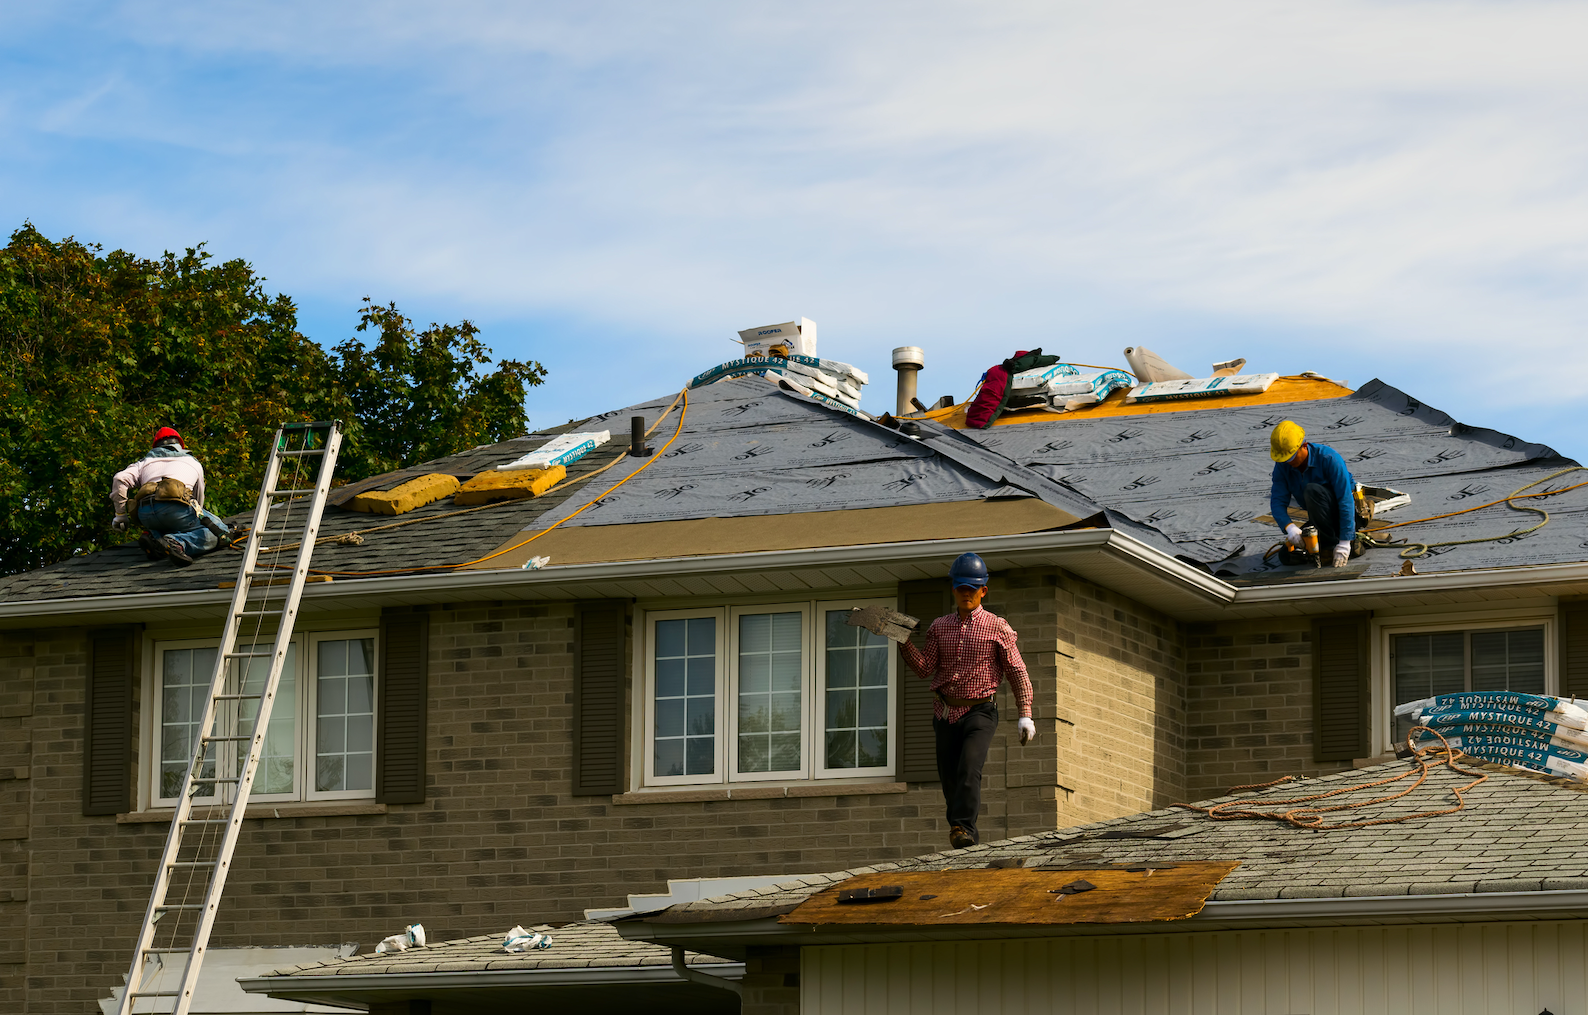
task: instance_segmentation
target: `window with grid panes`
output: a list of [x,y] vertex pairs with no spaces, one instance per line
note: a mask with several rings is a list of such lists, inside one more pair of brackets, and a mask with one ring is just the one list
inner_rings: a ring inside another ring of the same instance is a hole
[[[1392,634],[1390,638],[1390,661],[1392,694],[1396,705],[1444,694],[1478,691],[1512,691],[1536,694],[1545,694],[1545,635],[1542,626],[1499,630],[1464,630]],[[1406,717],[1396,717],[1392,734],[1394,746],[1401,746],[1412,724]]]
[[844,622],[852,605],[871,605],[876,600],[850,602],[817,602],[657,612],[648,614],[646,760],[645,783],[661,785],[880,776],[892,770],[895,658],[893,643]]
[[[350,798],[373,796],[375,701],[375,636],[301,635],[294,638],[285,658],[251,796],[262,801]],[[153,729],[160,756],[148,790],[151,803],[159,807],[173,804],[185,777],[199,728],[217,652],[215,643],[178,642],[156,644]],[[257,700],[241,700],[230,710],[218,707],[215,731],[222,735],[251,735],[260,705]],[[227,693],[259,694],[268,676],[268,660],[234,661]],[[239,773],[245,758],[239,743],[221,743],[214,755],[225,772]],[[306,655],[309,661],[310,693],[303,695],[299,676]],[[202,775],[213,778],[213,762]]]

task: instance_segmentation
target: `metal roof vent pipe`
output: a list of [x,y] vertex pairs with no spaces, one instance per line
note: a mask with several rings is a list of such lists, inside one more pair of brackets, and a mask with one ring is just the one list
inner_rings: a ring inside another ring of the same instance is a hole
[[896,416],[902,416],[917,411],[914,404],[917,396],[917,374],[924,366],[924,356],[921,348],[912,346],[894,348],[892,352],[892,367],[898,372]]
[[645,445],[645,417],[640,415],[631,416],[631,434],[629,455],[635,457],[649,457],[653,450]]

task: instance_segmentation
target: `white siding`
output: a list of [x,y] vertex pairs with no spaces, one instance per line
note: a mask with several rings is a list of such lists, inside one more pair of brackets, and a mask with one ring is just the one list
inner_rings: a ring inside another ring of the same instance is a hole
[[1072,1012],[1081,1015],[1371,1015],[1420,1011],[1448,1015],[1537,1015],[1546,1008],[1558,1015],[1588,1012],[1588,923],[1576,921],[1169,934],[992,942],[804,947],[801,979],[803,1015],[1025,1015]]

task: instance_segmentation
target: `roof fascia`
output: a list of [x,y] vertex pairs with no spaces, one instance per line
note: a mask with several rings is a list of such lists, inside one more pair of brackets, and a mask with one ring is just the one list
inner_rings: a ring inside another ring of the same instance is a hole
[[[609,967],[454,970],[436,972],[258,976],[239,978],[237,982],[246,991],[294,1001],[310,1001],[331,996],[345,996],[350,992],[371,995],[427,990],[453,990],[475,988],[581,986],[620,984],[687,983],[668,965]],[[743,979],[745,966],[743,962],[692,963],[688,968],[728,979]]]
[[1542,891],[1408,896],[1404,895],[1339,898],[1208,901],[1199,914],[1186,920],[1112,925],[1061,926],[1049,925],[1013,926],[972,925],[925,929],[910,927],[872,926],[838,927],[779,923],[775,917],[741,921],[660,924],[638,920],[616,924],[622,937],[665,945],[679,944],[733,954],[746,946],[775,938],[781,943],[827,944],[1010,938],[1210,931],[1266,927],[1366,925],[1530,919],[1588,919],[1588,891]]
[[[762,573],[823,567],[932,561],[973,549],[986,557],[1038,552],[1053,554],[1061,565],[1066,556],[1088,557],[1101,553],[1111,560],[1154,576],[1181,595],[1189,593],[1210,605],[1228,603],[1233,591],[1229,584],[1113,529],[1083,529],[1027,533],[687,557],[564,565],[538,570],[505,569],[372,578],[305,586],[305,605],[354,597],[362,602],[420,594],[469,595],[491,598],[491,594],[537,586],[595,585],[645,579],[740,573]],[[46,617],[53,618],[162,610],[174,608],[223,610],[232,597],[229,590],[215,589],[0,603],[0,622]]]

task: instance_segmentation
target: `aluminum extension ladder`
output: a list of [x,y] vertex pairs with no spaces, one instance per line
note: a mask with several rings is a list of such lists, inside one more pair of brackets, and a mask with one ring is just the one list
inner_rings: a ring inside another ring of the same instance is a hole
[[[276,432],[229,610],[192,753],[116,1015],[153,1012],[188,1015],[266,739],[272,708],[293,634],[300,599],[341,442],[339,422],[289,423]],[[295,534],[299,541],[290,573],[282,565],[260,567],[259,558],[264,540],[282,547]],[[252,688],[254,660],[270,660],[263,686]],[[178,983],[170,983],[178,955],[185,955]]]

